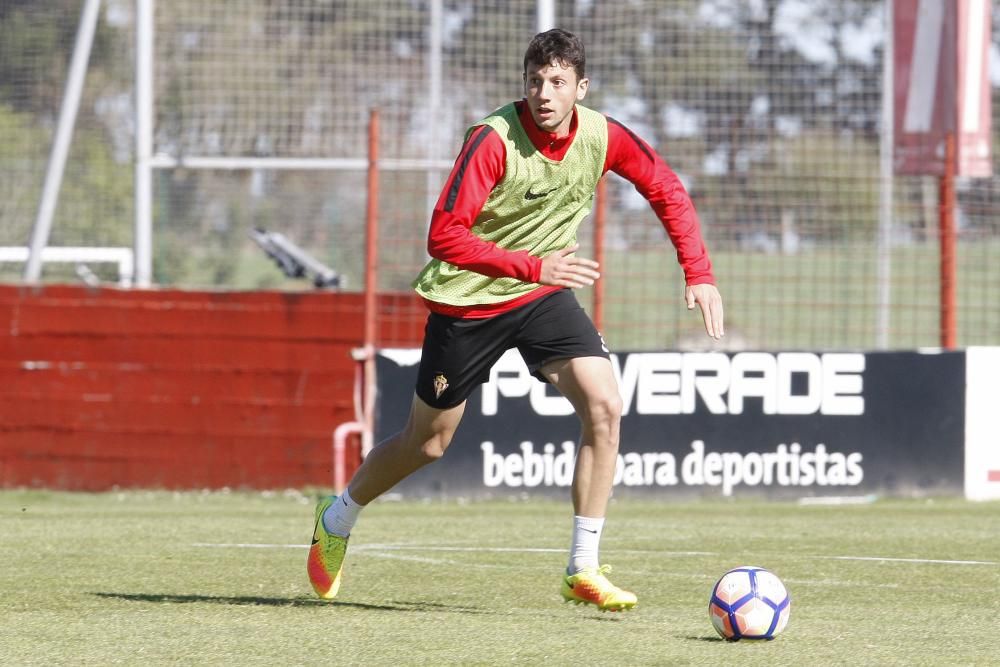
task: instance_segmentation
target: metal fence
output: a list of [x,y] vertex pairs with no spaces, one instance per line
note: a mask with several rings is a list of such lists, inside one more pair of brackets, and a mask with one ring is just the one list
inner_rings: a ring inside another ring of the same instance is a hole
[[[938,191],[934,178],[896,176],[889,221],[880,220],[880,142],[885,1],[762,0],[750,3],[729,0],[508,2],[304,0],[225,2],[157,1],[150,34],[137,40],[152,47],[151,173],[152,277],[155,284],[203,289],[312,289],[283,277],[248,236],[256,226],[281,232],[345,276],[345,290],[362,289],[369,110],[380,108],[380,291],[405,291],[423,262],[428,215],[468,124],[521,94],[521,62],[525,44],[547,21],[581,34],[588,48],[589,106],[614,116],[652,144],[679,173],[695,200],[727,309],[727,348],[914,348],[939,344]],[[53,246],[132,246],[134,233],[136,8],[149,0],[104,0],[50,240]],[[24,247],[31,234],[83,2],[0,0],[0,246]],[[609,343],[621,350],[707,346],[697,317],[683,309],[682,278],[665,233],[632,185],[612,175],[607,186],[604,330]],[[996,344],[1000,337],[1000,183],[997,178],[958,181],[958,345]],[[72,264],[44,266],[44,281],[80,280]],[[24,265],[0,259],[0,281],[19,282]],[[97,279],[115,280],[115,265],[93,265]],[[585,253],[595,251],[586,225],[582,230]]]

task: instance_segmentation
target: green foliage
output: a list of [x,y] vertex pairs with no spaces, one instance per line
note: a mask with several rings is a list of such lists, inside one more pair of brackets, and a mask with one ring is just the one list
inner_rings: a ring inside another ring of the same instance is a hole
[[[132,200],[131,165],[116,161],[111,154],[110,145],[101,131],[82,127],[75,133],[58,200],[51,238],[51,245],[129,245],[131,241]],[[38,207],[48,156],[51,149],[52,133],[48,128],[40,127],[33,115],[0,105],[0,170],[7,176],[0,180],[0,219],[3,223],[0,233],[0,244],[21,245],[27,244]]]
[[0,179],[0,235],[0,244],[22,245],[27,243],[31,228],[31,214],[36,210],[41,190],[43,169],[47,146],[50,141],[49,133],[34,126],[33,119],[29,114],[17,112],[9,106],[0,104],[0,172],[9,176]]
[[[82,2],[78,0],[47,0],[44,4],[33,0],[3,0],[0,4],[0,100],[12,104],[17,110],[39,114],[54,118],[62,98],[69,61],[77,30]],[[102,76],[102,71],[117,71],[115,47],[122,36],[106,30],[98,30],[95,36],[90,59],[90,76]]]
[[737,234],[767,233],[776,238],[781,232],[782,220],[793,223],[798,234],[812,241],[822,241],[865,236],[872,239],[877,222],[879,194],[877,145],[853,141],[826,131],[809,131],[793,137],[777,138],[759,147],[762,157],[752,164],[728,174],[702,177],[698,180],[698,196],[707,203],[702,208],[707,219],[735,223]]
[[[97,129],[81,128],[75,132],[59,196],[51,239],[52,245],[129,245],[131,237],[132,203],[131,165],[114,160],[107,137]],[[27,244],[38,206],[48,157],[52,141],[52,131],[38,125],[35,116],[0,105],[0,169],[8,176],[0,180],[0,218],[4,221],[0,243]]]
[[[37,212],[57,118],[67,82],[66,77],[79,20],[81,4],[78,0],[59,0],[43,3],[20,0],[0,1],[0,245],[26,246]],[[127,36],[117,31],[99,28],[92,48],[84,98],[78,116],[57,205],[50,241],[51,245],[130,245],[132,224],[131,167],[127,156],[115,156],[112,134],[121,132],[121,128],[100,122],[96,105],[101,93],[114,93],[114,80],[131,80],[131,64],[117,56]],[[70,266],[45,266],[45,279],[76,282]],[[3,265],[0,280],[19,280],[22,265]],[[112,268],[93,266],[101,277],[115,277]]]

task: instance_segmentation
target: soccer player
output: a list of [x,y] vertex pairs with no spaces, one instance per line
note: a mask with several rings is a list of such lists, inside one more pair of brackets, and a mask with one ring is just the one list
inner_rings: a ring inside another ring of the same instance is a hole
[[557,28],[534,36],[523,60],[524,99],[503,106],[472,127],[434,209],[427,241],[430,260],[413,284],[430,309],[414,397],[405,428],[371,450],[345,491],[318,503],[307,569],[312,584],[319,597],[330,600],[338,593],[348,538],[361,510],[408,475],[444,455],[460,422],[469,393],[487,380],[492,366],[507,349],[517,347],[533,375],[555,386],[574,406],[582,427],[572,486],[573,526],[568,565],[562,578],[561,593],[565,600],[593,604],[603,611],[634,608],[637,596],[612,584],[606,576],[611,568],[598,562],[599,546],[617,458],[622,405],[607,346],[571,290],[593,284],[599,277],[597,262],[576,255],[578,226],[590,211],[597,182],[609,169],[630,181],[648,201],[669,235],[686,278],[685,297],[688,309],[700,308],[707,334],[716,340],[723,336],[723,308],[692,202],[676,175],[651,147],[618,121],[580,105],[588,90],[583,44],[574,34]]

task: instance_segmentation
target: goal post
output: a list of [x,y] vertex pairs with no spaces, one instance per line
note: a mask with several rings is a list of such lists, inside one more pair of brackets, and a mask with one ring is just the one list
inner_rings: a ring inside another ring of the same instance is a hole
[[26,265],[34,258],[39,271],[42,265],[49,263],[63,263],[87,266],[88,264],[103,263],[116,265],[118,277],[118,285],[124,289],[134,286],[135,267],[133,249],[125,247],[83,247],[61,246],[45,246],[35,253],[30,247],[0,246],[0,263],[22,263]]

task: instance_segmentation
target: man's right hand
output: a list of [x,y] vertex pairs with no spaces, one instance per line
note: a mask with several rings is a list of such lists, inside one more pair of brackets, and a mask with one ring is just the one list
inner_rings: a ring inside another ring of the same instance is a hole
[[596,261],[571,255],[579,249],[579,243],[570,247],[556,251],[543,258],[539,280],[539,284],[573,288],[579,288],[592,285],[600,276],[598,271],[599,265]]

